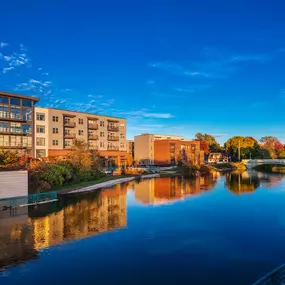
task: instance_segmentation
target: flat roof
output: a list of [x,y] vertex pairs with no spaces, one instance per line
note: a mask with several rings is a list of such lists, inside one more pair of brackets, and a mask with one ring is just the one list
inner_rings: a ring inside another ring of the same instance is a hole
[[7,92],[0,91],[0,97],[1,95],[5,96],[17,98],[21,99],[25,99],[30,100],[36,102],[38,102],[40,99],[37,97],[29,96],[18,94]]
[[47,107],[43,107],[37,106],[37,108],[39,108],[51,110],[56,110],[64,112],[68,112],[82,114],[96,116],[111,118],[118,119],[126,120],[126,118],[112,116],[99,114],[86,112],[75,111],[66,109],[55,108]]

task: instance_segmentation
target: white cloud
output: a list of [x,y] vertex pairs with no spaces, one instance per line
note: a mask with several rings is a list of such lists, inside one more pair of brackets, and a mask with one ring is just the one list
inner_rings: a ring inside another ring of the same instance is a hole
[[7,61],[11,61],[12,60],[12,56],[3,56],[3,60]]
[[13,70],[15,68],[13,67],[5,67],[7,68],[3,68],[2,71],[4,74],[8,72],[9,71]]
[[129,117],[136,118],[143,118],[141,117],[148,118],[164,119],[168,119],[173,117],[174,116],[169,113],[157,113],[149,112],[148,109],[142,108],[142,109],[134,111],[120,112],[118,112],[118,114],[125,115]]
[[9,43],[2,42],[0,42],[0,47],[3,48],[9,45],[7,44]]
[[50,74],[48,72],[45,72],[41,74],[44,75],[48,76]]

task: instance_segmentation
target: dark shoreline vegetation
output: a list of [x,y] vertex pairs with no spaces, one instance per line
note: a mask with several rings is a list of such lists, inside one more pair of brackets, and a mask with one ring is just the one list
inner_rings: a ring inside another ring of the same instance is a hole
[[285,174],[285,166],[283,165],[272,164],[270,165],[259,165],[254,167],[253,169],[257,171],[268,173],[275,173],[279,174],[277,173]]

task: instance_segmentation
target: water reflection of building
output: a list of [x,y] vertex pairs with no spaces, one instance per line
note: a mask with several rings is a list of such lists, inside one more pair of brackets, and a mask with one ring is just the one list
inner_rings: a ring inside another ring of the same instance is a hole
[[41,218],[32,218],[31,221],[33,227],[35,242],[35,248],[39,249],[62,243],[65,240],[70,240],[77,239],[105,232],[124,227],[126,226],[126,199],[127,185],[116,185],[114,188],[105,190],[100,192],[77,199],[73,202],[68,204],[60,211]]
[[0,220],[0,270],[7,266],[18,264],[37,257],[38,256],[37,252],[34,247],[33,231],[31,229],[29,221],[27,214],[16,216],[10,216]]
[[186,196],[195,195],[199,194],[204,190],[208,190],[212,189],[215,185],[216,181],[213,177],[198,177],[195,179],[185,179],[178,177],[174,177],[170,178],[160,178],[147,180],[143,180],[138,184],[134,186],[135,195],[135,199],[145,204],[157,204],[166,203],[170,201],[178,200],[182,199]]
[[78,197],[72,201],[68,201],[65,205],[56,211],[41,217],[38,217],[31,212],[34,217],[28,217],[28,208],[19,208],[22,212],[17,213],[4,211],[5,216],[0,215],[0,270],[5,267],[17,264],[38,256],[37,250],[62,243],[65,240],[70,240],[77,239],[121,228],[127,226],[127,218],[126,211],[127,205],[126,200],[127,184],[123,185],[116,185],[114,188],[105,190],[85,196]]

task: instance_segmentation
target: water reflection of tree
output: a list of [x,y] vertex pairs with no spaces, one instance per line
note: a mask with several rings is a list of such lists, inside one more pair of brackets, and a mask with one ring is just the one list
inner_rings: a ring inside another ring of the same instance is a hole
[[258,176],[252,175],[246,175],[242,173],[238,173],[231,172],[233,173],[227,173],[226,176],[226,187],[231,191],[236,194],[254,192],[260,185],[260,180]]

